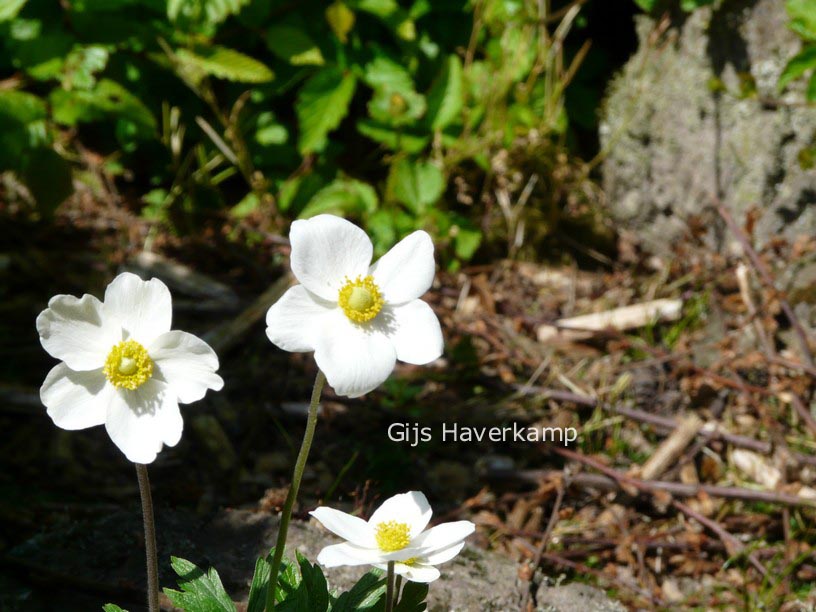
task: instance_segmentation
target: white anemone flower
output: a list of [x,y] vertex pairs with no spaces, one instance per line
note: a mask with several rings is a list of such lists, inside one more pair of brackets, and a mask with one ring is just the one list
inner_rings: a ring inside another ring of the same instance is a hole
[[369,564],[385,570],[389,562],[393,561],[395,573],[415,582],[431,582],[439,578],[441,572],[434,566],[452,560],[463,548],[465,538],[475,531],[475,525],[469,521],[443,523],[425,531],[432,514],[432,510],[424,494],[415,490],[394,496],[385,501],[372,515],[368,521],[328,507],[319,507],[310,513],[330,531],[347,541],[326,547],[319,553],[317,561],[326,567],[352,566]]
[[208,389],[221,390],[224,381],[215,373],[219,365],[217,356],[210,346],[193,334],[170,329],[172,316],[171,295],[166,285],[156,278],[146,282],[132,273],[122,273],[107,286],[103,303],[88,293],[79,298],[69,295],[57,295],[50,300],[47,308],[38,317],[36,323],[42,345],[49,354],[62,361],[48,373],[40,391],[40,397],[55,425],[65,430],[77,430],[104,424],[112,440],[131,462],[144,464],[151,463],[164,445],[175,446],[181,438],[183,423],[178,404],[201,400]]
[[384,382],[393,370],[396,360],[418,365],[430,363],[442,355],[443,341],[439,321],[428,304],[419,299],[431,286],[434,276],[433,242],[425,231],[417,231],[406,237],[371,266],[373,249],[371,241],[362,229],[339,217],[325,214],[293,222],[290,232],[292,272],[301,284],[291,287],[267,313],[267,335],[276,346],[291,352],[314,352],[317,364],[337,394],[358,398]]

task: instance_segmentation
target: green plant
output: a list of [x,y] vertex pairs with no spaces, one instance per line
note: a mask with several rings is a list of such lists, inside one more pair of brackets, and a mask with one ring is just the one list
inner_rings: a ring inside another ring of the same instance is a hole
[[807,101],[816,102],[816,5],[806,0],[787,0],[786,6],[790,19],[790,26],[802,39],[802,50],[789,60],[779,80],[779,89],[783,90],[788,84],[804,76],[809,74],[805,94]]

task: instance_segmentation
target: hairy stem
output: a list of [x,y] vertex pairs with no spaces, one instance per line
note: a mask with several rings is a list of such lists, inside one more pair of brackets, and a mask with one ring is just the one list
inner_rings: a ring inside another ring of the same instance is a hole
[[272,612],[275,606],[276,588],[290,521],[294,505],[296,501],[303,473],[305,468],[316,427],[319,401],[326,377],[319,369],[314,383],[308,415],[306,430],[296,462],[291,485],[281,514],[277,539],[271,567],[269,587],[267,592],[266,607],[267,612]]
[[386,599],[385,612],[393,612],[394,604],[394,569],[395,561],[389,561],[387,567],[386,590]]
[[159,612],[159,596],[158,567],[155,526],[151,490],[146,464],[135,464],[141,499],[144,527],[147,579],[147,598],[149,612]]

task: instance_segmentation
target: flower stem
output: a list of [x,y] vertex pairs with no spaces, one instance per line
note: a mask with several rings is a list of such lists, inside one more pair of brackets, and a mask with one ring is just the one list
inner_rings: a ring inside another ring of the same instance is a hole
[[135,464],[141,499],[144,527],[147,576],[147,598],[149,612],[159,612],[159,600],[158,567],[155,526],[151,490],[146,464]]
[[267,612],[272,612],[275,606],[276,588],[290,521],[296,499],[314,435],[317,421],[319,400],[326,378],[322,371],[318,370],[313,388],[309,410],[306,429],[300,450],[297,458],[290,488],[281,514],[277,539],[273,558],[270,570],[270,580],[267,592],[266,605]]
[[389,561],[387,567],[386,590],[386,597],[385,612],[393,612],[394,604],[394,569],[395,561]]

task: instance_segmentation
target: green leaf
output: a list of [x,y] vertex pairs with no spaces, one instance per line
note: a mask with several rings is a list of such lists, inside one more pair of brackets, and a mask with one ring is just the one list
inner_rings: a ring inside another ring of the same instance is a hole
[[444,65],[440,74],[437,78],[428,94],[428,109],[427,118],[432,130],[439,130],[443,129],[455,121],[460,115],[463,104],[463,71],[460,59],[455,55],[450,55]]
[[403,588],[400,600],[395,607],[395,612],[423,612],[427,607],[425,602],[430,586],[426,583],[420,583],[408,581]]
[[372,14],[383,19],[390,17],[400,10],[397,0],[353,0],[350,4],[355,9]]
[[141,128],[141,135],[152,134],[156,128],[156,121],[149,109],[135,96],[117,82],[102,78],[92,90],[74,90],[56,89],[52,91],[50,98],[53,120],[66,125],[73,126],[80,122],[91,122],[113,117],[127,119]]
[[39,148],[26,155],[23,172],[21,177],[37,203],[38,208],[45,217],[51,217],[56,208],[73,193],[72,174],[70,164],[52,149],[48,148]]
[[281,562],[280,570],[276,587],[276,601],[282,603],[291,598],[296,598],[301,584],[301,577],[297,567],[287,559],[285,558]]
[[389,87],[376,89],[374,95],[367,105],[370,117],[378,122],[396,127],[413,123],[424,114],[427,106],[424,96],[410,90],[396,90]]
[[29,93],[10,89],[0,89],[0,117],[7,118],[25,124],[40,120],[45,119],[46,115],[46,108],[45,104],[41,99],[34,95]]
[[346,115],[356,87],[356,78],[352,73],[343,71],[334,65],[319,71],[307,81],[301,89],[295,106],[300,129],[298,149],[303,155],[314,152],[320,152],[327,146],[327,134],[337,127]]
[[399,150],[409,153],[417,153],[426,147],[430,141],[430,137],[424,134],[420,134],[413,130],[404,128],[397,128],[373,121],[367,120],[362,120],[357,122],[357,128],[360,133],[369,138],[384,145],[393,150]]
[[220,46],[215,46],[207,48],[198,48],[195,53],[186,49],[180,49],[176,51],[176,58],[187,67],[215,77],[237,82],[262,83],[270,81],[274,78],[274,74],[266,65],[255,59],[236,50]]
[[384,597],[386,589],[386,584],[384,579],[380,570],[366,572],[350,590],[341,594],[332,607],[332,612],[355,612],[373,609]]
[[8,21],[17,17],[19,13],[28,0],[0,0],[0,22]]
[[345,44],[347,41],[349,32],[353,29],[356,19],[354,12],[349,9],[347,5],[340,0],[337,0],[326,9],[325,14],[326,19],[332,30],[340,41]]
[[211,568],[206,574],[194,564],[181,558],[171,557],[171,565],[180,578],[178,582],[183,591],[175,591],[165,587],[164,592],[174,605],[189,611],[202,612],[236,612],[235,605],[227,594],[215,569]]
[[307,218],[324,213],[328,213],[341,215],[352,214],[372,213],[378,208],[378,200],[376,192],[370,185],[353,179],[337,179],[314,195],[299,215],[299,218]]
[[399,91],[415,91],[413,80],[407,70],[400,64],[384,56],[380,56],[365,65],[363,73],[363,80],[371,89],[388,88]]
[[264,612],[265,608],[268,588],[271,570],[271,557],[273,551],[265,558],[260,558],[257,560],[250,589],[248,600],[247,612]]
[[811,69],[816,68],[816,45],[810,45],[805,47],[802,51],[789,60],[782,73],[779,78],[778,87],[780,91],[786,87],[792,81],[800,77],[806,72]]
[[635,0],[635,2],[640,8],[646,12],[650,12],[654,9],[658,2],[658,0]]
[[324,574],[318,565],[313,565],[304,557],[300,553],[296,553],[300,572],[300,582],[294,592],[289,593],[276,607],[276,612],[326,612],[329,607],[329,599],[328,586]]
[[388,191],[396,200],[404,204],[416,215],[423,213],[427,206],[434,204],[439,198],[444,190],[445,182],[443,173],[436,165],[427,161],[413,161],[406,158],[402,158],[392,165],[388,181]]
[[790,27],[805,39],[812,41],[816,41],[816,4],[811,0],[787,0],[786,6],[789,17],[791,18]]
[[811,76],[809,80],[808,85],[806,92],[806,97],[808,101],[812,102],[816,101],[816,71]]
[[204,23],[212,25],[219,24],[231,15],[237,15],[250,0],[167,0],[167,17],[174,22],[187,22],[197,24]]
[[116,604],[108,603],[103,606],[103,612],[127,612],[129,611],[125,610],[117,605]]
[[468,260],[473,256],[480,245],[482,240],[482,235],[480,231],[466,226],[458,226],[454,238],[454,251],[457,257],[463,260]]
[[317,45],[302,28],[292,25],[272,25],[266,32],[266,43],[268,47],[276,56],[293,65],[323,65],[325,61],[320,49]]

